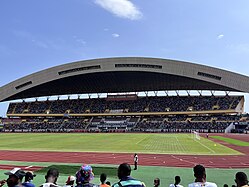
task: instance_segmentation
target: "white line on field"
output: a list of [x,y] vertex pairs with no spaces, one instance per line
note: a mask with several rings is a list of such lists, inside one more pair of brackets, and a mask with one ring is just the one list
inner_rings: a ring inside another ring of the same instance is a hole
[[197,164],[194,162],[192,162],[187,160],[181,159],[174,155],[171,155],[171,157],[172,157],[183,162],[189,163],[195,165]]
[[28,169],[34,166],[31,166],[33,165],[25,167],[25,169]]
[[177,142],[180,148],[182,153],[185,153],[185,150],[183,146],[180,142],[177,136],[175,136]]
[[138,144],[147,138],[147,135],[146,137],[135,143]]
[[201,140],[197,140],[193,139],[204,147],[211,151],[213,153],[215,153],[215,151],[210,148],[202,143],[199,141]]

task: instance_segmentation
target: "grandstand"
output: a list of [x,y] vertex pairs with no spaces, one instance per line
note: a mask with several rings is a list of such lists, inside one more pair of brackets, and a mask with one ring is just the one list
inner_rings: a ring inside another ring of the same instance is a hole
[[[23,77],[0,88],[0,101],[12,101],[9,105],[7,112],[7,118],[2,119],[3,126],[0,130],[4,132],[128,132],[190,132],[194,130],[198,132],[227,132],[236,129],[239,122],[243,121],[244,126],[239,126],[239,132],[247,132],[249,118],[242,115],[244,111],[244,98],[243,93],[249,93],[249,77],[219,69],[201,65],[185,62],[162,59],[130,57],[123,58],[113,58],[89,60],[71,63],[51,68]],[[68,95],[68,99],[49,100],[51,95]],[[225,91],[225,96],[215,95],[215,91]],[[198,90],[199,96],[190,95],[191,90]],[[211,96],[202,95],[203,90],[210,90]],[[179,90],[187,91],[187,97],[179,94]],[[228,95],[231,91],[242,92],[238,95]],[[176,91],[176,96],[169,96],[168,91]],[[71,94],[77,94],[79,98],[73,99],[69,98]],[[81,98],[81,94],[88,94],[89,98]],[[154,96],[148,95],[149,91],[154,91]],[[43,101],[39,100],[39,97],[48,97]],[[95,94],[99,97],[91,98],[91,94]],[[159,91],[164,92],[165,96],[159,95]],[[106,97],[100,97],[102,93],[106,93]],[[124,94],[124,92],[133,92],[133,94]],[[30,101],[29,98],[35,98],[35,101]],[[22,98],[23,102],[15,101]],[[138,95],[143,92],[143,96]]]

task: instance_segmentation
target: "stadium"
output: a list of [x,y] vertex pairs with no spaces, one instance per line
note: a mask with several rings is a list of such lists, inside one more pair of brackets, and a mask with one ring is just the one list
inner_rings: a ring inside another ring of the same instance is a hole
[[[154,58],[132,57],[123,57],[119,58],[106,58],[80,61],[57,66],[31,74],[0,87],[0,102],[11,101],[7,110],[6,118],[0,119],[0,163],[0,169],[7,170],[16,166],[27,168],[36,172],[39,181],[48,167],[58,167],[62,173],[62,178],[59,182],[64,183],[65,177],[76,169],[84,162],[94,166],[95,173],[97,177],[104,169],[110,177],[111,182],[118,181],[115,177],[117,165],[123,162],[133,164],[133,153],[139,153],[139,169],[131,174],[145,182],[148,187],[156,176],[170,183],[175,175],[181,175],[185,180],[181,182],[186,186],[188,182],[193,180],[192,168],[197,164],[202,164],[207,168],[208,178],[221,186],[225,182],[232,185],[234,173],[238,171],[249,172],[249,115],[244,112],[245,101],[244,94],[249,92],[249,77],[217,68],[182,61]],[[223,92],[223,95],[216,95],[216,92]],[[203,93],[210,92],[209,96]],[[236,91],[236,95],[230,94]],[[227,179],[228,174],[231,178]]]

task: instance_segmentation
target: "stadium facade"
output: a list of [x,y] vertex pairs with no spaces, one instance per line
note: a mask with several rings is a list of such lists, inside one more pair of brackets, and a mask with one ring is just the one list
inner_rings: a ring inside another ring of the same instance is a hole
[[[29,75],[14,81],[0,88],[0,102],[19,99],[23,99],[23,102],[13,102],[9,105],[6,119],[2,119],[3,126],[0,131],[7,132],[77,132],[122,131],[175,132],[191,132],[193,129],[202,132],[226,132],[232,130],[246,132],[249,130],[248,126],[249,116],[243,116],[244,108],[244,95],[229,96],[230,91],[249,93],[249,77],[228,71],[212,67],[186,62],[172,60],[153,58],[131,57],[124,57],[122,58],[107,58],[81,61],[66,64],[46,69]],[[137,94],[109,95],[105,98],[94,98],[82,99],[79,97],[75,99],[59,100],[49,100],[50,96],[68,95],[75,94],[89,94],[137,92],[162,91],[178,91],[183,90],[189,92],[191,90],[197,90],[200,94],[199,96],[178,96],[156,96],[149,96],[147,95],[139,98]],[[205,90],[214,91],[224,91],[228,94],[224,96],[202,96],[201,92]],[[47,101],[25,101],[26,98],[36,98],[44,96],[47,97]]]
[[0,88],[0,101],[4,101],[44,96],[73,94],[96,93],[111,93],[128,92],[172,90],[213,90],[228,91],[249,92],[249,77],[235,73],[207,66],[195,64],[187,62],[154,58],[130,57],[125,57],[121,58],[107,58],[81,61],[62,65],[46,69],[29,75],[14,81]]

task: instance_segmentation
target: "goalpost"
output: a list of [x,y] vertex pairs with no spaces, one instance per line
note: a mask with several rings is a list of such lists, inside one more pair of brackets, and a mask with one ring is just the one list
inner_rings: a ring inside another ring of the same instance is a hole
[[195,131],[191,131],[191,137],[195,140],[200,140],[200,137],[199,132]]

